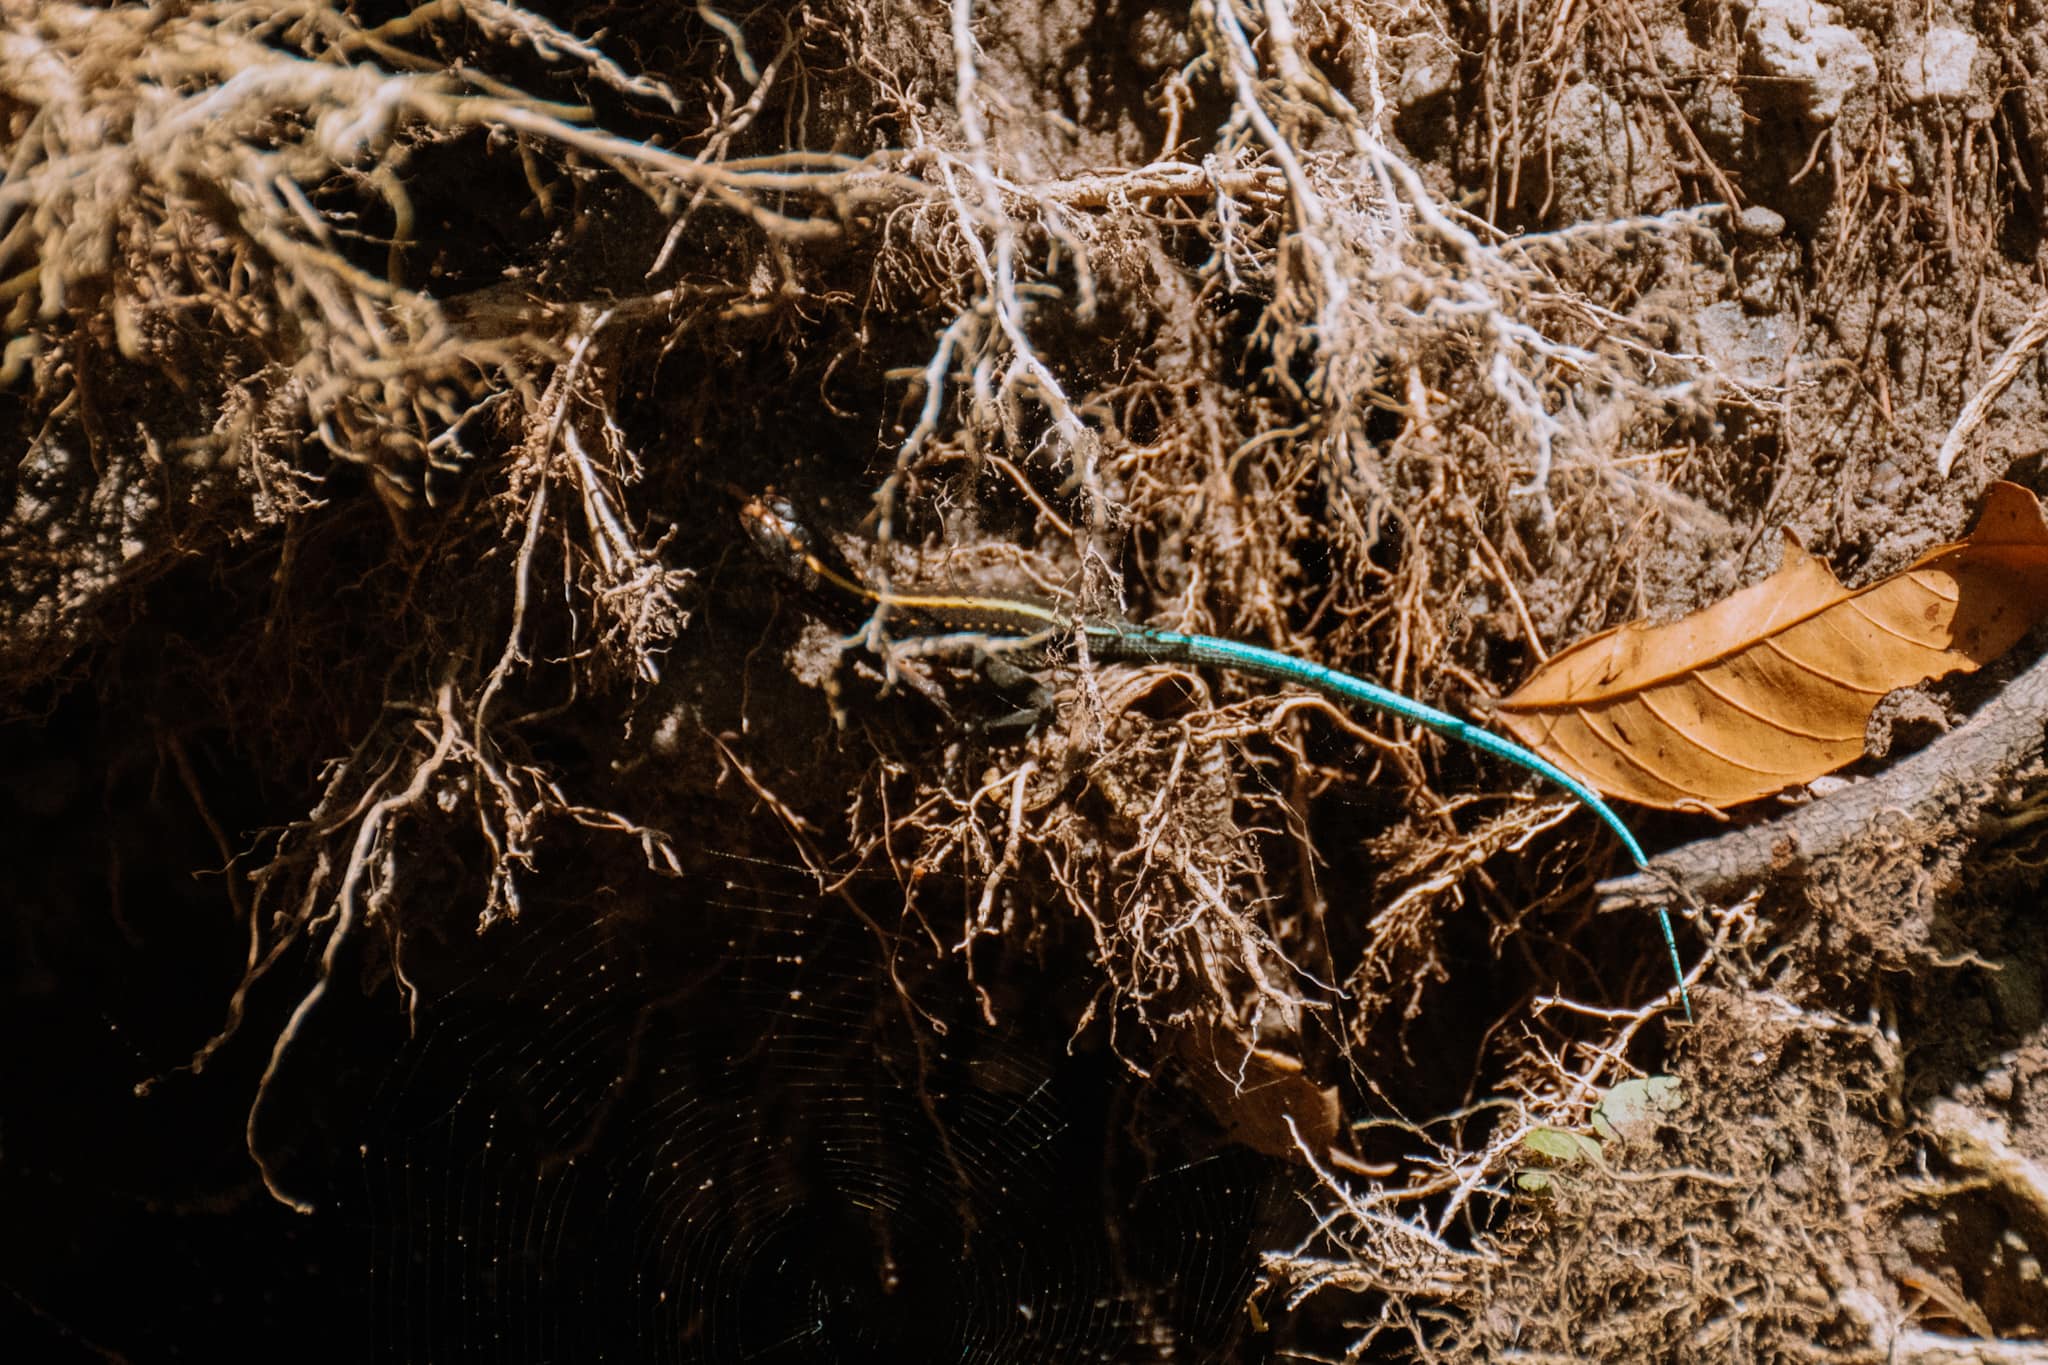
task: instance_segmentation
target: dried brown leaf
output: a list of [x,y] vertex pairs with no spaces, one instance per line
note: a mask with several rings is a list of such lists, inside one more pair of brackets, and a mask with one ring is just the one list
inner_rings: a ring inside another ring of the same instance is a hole
[[1857,590],[1848,589],[1787,531],[1783,564],[1769,579],[1669,625],[1632,622],[1581,641],[1549,661],[1500,705],[1500,720],[1518,740],[1604,793],[1652,806],[1724,808],[1773,793],[1837,769],[1862,755],[1866,724],[1878,700],[1896,688],[1980,666],[2013,645],[2048,609],[2048,525],[2037,497],[2015,484],[1999,482],[1966,540],[1937,547],[1899,573]]

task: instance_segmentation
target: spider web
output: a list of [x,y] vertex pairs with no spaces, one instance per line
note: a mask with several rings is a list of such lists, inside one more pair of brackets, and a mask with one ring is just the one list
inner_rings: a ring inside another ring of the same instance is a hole
[[421,1010],[421,1032],[384,1088],[363,1154],[378,1359],[797,1362],[1188,1362],[1260,1358],[1245,1304],[1281,1180],[1274,1162],[1200,1137],[1203,1121],[1101,1053],[1067,1045],[1070,1023],[1050,1007],[1058,983],[1025,982],[994,1027],[943,972],[905,983],[860,915],[792,873],[751,873],[748,884],[699,882],[650,913],[558,911],[489,936],[490,963]]

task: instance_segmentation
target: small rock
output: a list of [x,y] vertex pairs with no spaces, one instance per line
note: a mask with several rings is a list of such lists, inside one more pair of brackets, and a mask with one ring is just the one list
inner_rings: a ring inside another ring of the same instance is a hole
[[2015,1082],[2012,1070],[2006,1067],[1998,1067],[1985,1072],[1981,1084],[1982,1092],[1985,1098],[1995,1103],[2004,1104],[2010,1103],[2015,1093]]
[[1951,27],[1933,26],[1905,60],[1901,74],[1907,97],[1915,105],[1946,99],[1962,99],[1970,93],[1972,67],[1978,52],[1978,40],[1973,34]]
[[1744,209],[1737,215],[1735,225],[1739,233],[1752,238],[1774,239],[1782,235],[1786,225],[1784,217],[1775,211],[1760,205],[1753,205]]
[[1803,112],[1811,123],[1826,124],[1839,117],[1847,99],[1873,85],[1878,67],[1868,48],[1852,30],[1833,22],[1833,11],[1810,0],[1763,0],[1751,10],[1744,36],[1748,66],[1760,74],[1803,87]]

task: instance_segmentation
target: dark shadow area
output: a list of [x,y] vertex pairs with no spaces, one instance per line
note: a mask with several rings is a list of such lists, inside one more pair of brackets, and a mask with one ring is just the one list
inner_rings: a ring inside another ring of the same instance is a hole
[[424,1011],[421,1034],[381,1097],[363,1168],[379,1358],[819,1362],[1245,1361],[1261,1359],[1245,1308],[1285,1167],[1208,1139],[1194,1114],[1166,1114],[1090,1036],[1065,1055],[1044,1034],[1061,1020],[1028,1005],[991,1026],[959,983],[929,977],[900,994],[869,930],[840,898],[816,895],[802,875],[733,859],[727,890],[694,876],[647,910],[597,915],[565,904],[491,937],[488,965]]

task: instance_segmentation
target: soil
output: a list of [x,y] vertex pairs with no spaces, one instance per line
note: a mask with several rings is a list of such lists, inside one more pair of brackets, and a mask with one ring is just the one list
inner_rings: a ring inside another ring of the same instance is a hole
[[[2048,1360],[2048,1047],[2038,822],[2048,771],[2028,726],[1931,804],[1880,783],[2030,674],[2048,639],[1884,704],[1865,759],[1822,786],[1729,813],[1626,812],[1653,855],[1736,831],[1799,856],[1673,899],[1693,1017],[1681,1011],[1653,916],[1601,912],[1600,879],[1631,870],[1600,823],[1541,781],[1419,728],[1225,671],[1104,662],[1057,638],[1005,656],[838,616],[750,545],[740,509],[773,489],[860,578],[901,588],[1035,596],[1312,658],[1473,720],[1565,644],[1625,620],[1677,618],[1769,575],[1786,529],[1857,584],[1958,536],[1994,479],[2048,492],[2048,10],[2040,4],[1460,4],[801,0],[755,7],[0,2],[0,1011],[0,1335],[13,1359],[644,1359],[689,1361]],[[1858,790],[1885,795],[1827,850],[1771,842],[1814,806]]]

